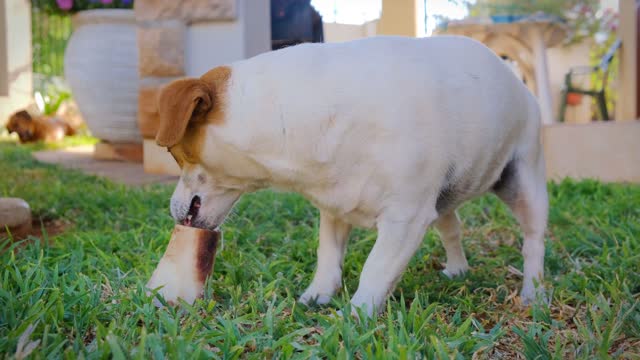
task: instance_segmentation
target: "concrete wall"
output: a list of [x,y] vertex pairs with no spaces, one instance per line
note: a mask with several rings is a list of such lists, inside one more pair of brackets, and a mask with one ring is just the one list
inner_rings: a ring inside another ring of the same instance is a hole
[[616,121],[612,122],[601,122],[586,124],[560,124],[548,125],[543,128],[543,140],[547,174],[549,180],[560,180],[566,177],[578,179],[592,178],[607,182],[640,182],[640,127],[640,121],[629,121],[621,122]]
[[331,43],[332,42],[342,42],[354,40],[368,37],[375,36],[377,32],[378,21],[372,21],[361,25],[357,25],[334,23],[323,23],[324,38],[325,42]]
[[241,3],[241,12],[244,16],[243,21],[245,37],[244,46],[245,44],[244,57],[248,58],[271,50],[271,26],[270,1],[243,0]]
[[[186,32],[185,61],[185,68],[186,76],[200,76],[215,66],[231,62],[240,59],[244,58],[243,28],[242,23],[234,21],[232,22],[206,22],[194,24],[188,27]],[[203,44],[210,44],[210,46],[203,46]]]
[[32,70],[31,37],[31,8],[29,0],[3,0],[0,4],[0,59],[0,105],[0,125],[4,125],[12,113],[29,105],[32,101]]

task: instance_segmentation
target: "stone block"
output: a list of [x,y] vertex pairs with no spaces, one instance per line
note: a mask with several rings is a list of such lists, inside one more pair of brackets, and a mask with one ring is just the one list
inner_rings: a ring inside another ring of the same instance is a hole
[[155,138],[159,121],[159,117],[157,105],[157,96],[162,86],[143,86],[145,87],[140,87],[138,101],[138,127],[144,139],[151,139]]
[[235,19],[237,15],[237,0],[187,0],[183,1],[169,0],[136,0],[134,7],[136,17],[138,21],[146,22],[173,19],[181,20],[187,23],[202,21],[229,20]]
[[139,53],[139,74],[141,77],[152,76],[179,76],[184,75],[184,61],[185,25],[177,21],[165,23],[159,26],[142,26],[138,27],[137,33]]

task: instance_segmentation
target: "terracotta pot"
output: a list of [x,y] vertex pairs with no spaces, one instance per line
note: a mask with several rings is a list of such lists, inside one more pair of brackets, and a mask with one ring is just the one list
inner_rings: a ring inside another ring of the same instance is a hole
[[567,96],[567,104],[570,106],[576,106],[581,104],[582,100],[582,96],[581,94],[573,93],[568,93]]
[[94,9],[79,12],[73,16],[74,31],[67,45],[64,58],[65,77],[72,91],[75,101],[92,134],[96,137],[111,142],[143,142],[137,124],[138,86],[138,53],[135,16],[133,10],[123,9]]

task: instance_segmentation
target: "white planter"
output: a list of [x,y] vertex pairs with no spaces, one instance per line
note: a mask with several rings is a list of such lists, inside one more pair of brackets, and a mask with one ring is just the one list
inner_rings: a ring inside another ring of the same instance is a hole
[[112,142],[142,142],[137,123],[138,89],[138,53],[135,17],[133,10],[119,9],[96,9],[78,12],[73,18],[74,31],[65,50],[64,63],[65,75],[79,109],[91,132],[97,138]]

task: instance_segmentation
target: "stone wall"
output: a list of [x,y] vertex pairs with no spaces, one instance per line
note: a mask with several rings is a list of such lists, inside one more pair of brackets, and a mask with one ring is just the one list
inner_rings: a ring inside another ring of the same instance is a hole
[[139,52],[139,67],[140,83],[138,103],[138,125],[143,137],[144,167],[146,172],[168,174],[179,174],[179,169],[175,162],[165,149],[157,146],[154,141],[159,119],[156,102],[158,94],[162,86],[175,79],[183,77],[198,77],[215,67],[251,57],[271,50],[270,7],[270,0],[135,0],[134,10],[138,24],[137,37]]
[[187,0],[183,1],[167,0],[136,0],[134,8],[138,25],[137,38],[139,50],[139,73],[141,80],[141,84],[139,92],[139,102],[138,121],[143,137],[152,139],[155,135],[158,118],[156,100],[158,91],[164,84],[187,74],[185,66],[185,49],[188,27],[195,23],[201,22],[220,21],[230,22],[235,20],[237,15],[237,0]]

